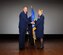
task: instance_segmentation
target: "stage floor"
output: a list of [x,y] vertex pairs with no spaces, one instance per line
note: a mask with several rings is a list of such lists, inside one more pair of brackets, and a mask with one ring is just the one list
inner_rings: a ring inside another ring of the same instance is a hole
[[5,41],[1,40],[3,41],[0,41],[0,55],[63,55],[63,40],[48,40],[50,41],[46,40],[44,44],[44,49],[36,49],[30,48],[32,49],[28,48],[25,48],[25,50],[19,51],[19,42],[17,41],[12,41],[14,40],[8,41],[10,40]]

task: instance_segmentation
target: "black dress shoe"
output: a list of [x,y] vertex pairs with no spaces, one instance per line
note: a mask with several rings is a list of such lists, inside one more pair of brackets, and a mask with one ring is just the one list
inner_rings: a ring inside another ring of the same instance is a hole
[[44,44],[43,43],[40,47],[40,49],[43,49],[44,48]]
[[26,48],[19,48],[19,50],[24,50]]
[[44,45],[40,45],[41,46],[36,48],[38,49],[44,49]]

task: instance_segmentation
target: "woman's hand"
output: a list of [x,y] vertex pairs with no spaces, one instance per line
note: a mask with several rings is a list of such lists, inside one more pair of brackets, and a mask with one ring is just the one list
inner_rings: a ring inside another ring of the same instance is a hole
[[32,20],[31,24],[35,24],[34,20],[33,22]]

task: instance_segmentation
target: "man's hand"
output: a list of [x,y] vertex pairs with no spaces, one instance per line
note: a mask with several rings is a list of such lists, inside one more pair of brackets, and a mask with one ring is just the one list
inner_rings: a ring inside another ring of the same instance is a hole
[[31,24],[35,24],[34,20],[32,23],[31,21]]

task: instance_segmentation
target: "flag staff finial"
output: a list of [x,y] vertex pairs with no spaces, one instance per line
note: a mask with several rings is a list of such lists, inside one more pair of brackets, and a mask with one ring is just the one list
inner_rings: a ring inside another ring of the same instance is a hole
[[31,7],[32,9],[32,4]]

